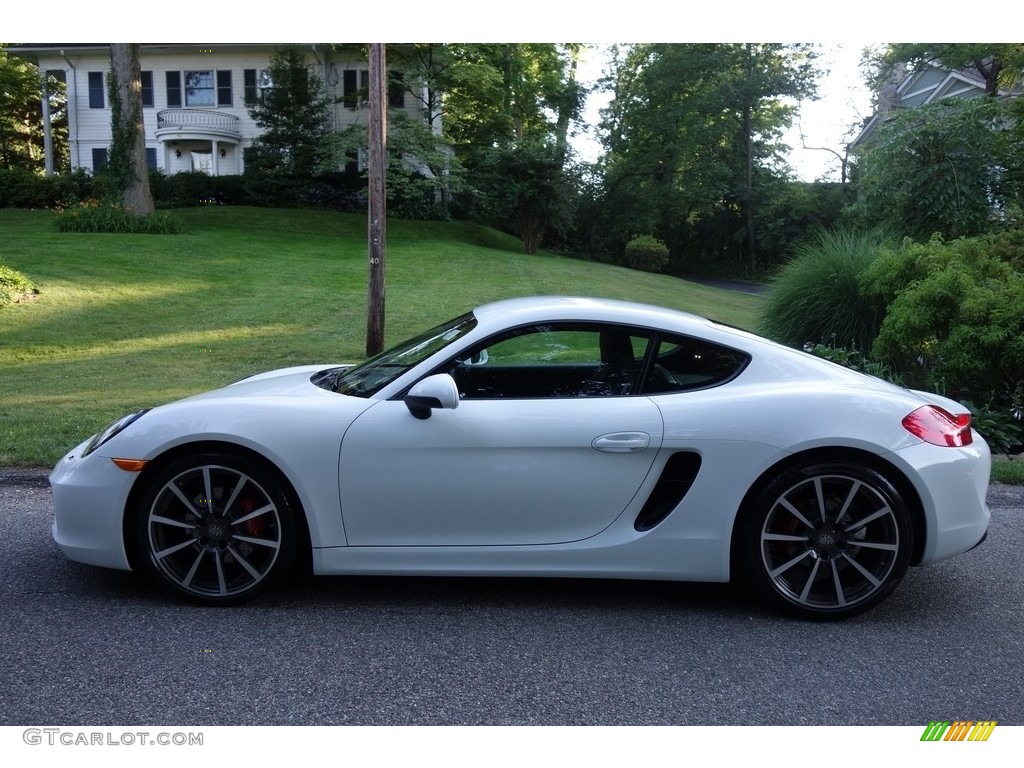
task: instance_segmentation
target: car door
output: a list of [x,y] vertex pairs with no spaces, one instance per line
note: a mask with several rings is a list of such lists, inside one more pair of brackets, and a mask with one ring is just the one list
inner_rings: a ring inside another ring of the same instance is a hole
[[353,546],[478,546],[565,543],[593,536],[611,524],[627,508],[649,471],[662,441],[663,425],[659,409],[646,397],[634,395],[648,340],[643,333],[588,323],[525,327],[486,343],[441,367],[456,380],[461,395],[457,409],[435,409],[427,419],[414,418],[402,400],[384,401],[363,412],[344,436],[340,459],[340,489],[347,540]]

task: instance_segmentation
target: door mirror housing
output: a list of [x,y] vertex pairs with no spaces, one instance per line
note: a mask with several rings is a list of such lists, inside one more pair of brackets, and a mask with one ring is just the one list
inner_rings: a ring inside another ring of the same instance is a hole
[[459,401],[459,394],[457,385],[451,375],[444,373],[430,376],[416,383],[405,396],[404,401],[410,412],[416,419],[425,419],[429,418],[433,409],[447,409],[452,410],[458,407]]

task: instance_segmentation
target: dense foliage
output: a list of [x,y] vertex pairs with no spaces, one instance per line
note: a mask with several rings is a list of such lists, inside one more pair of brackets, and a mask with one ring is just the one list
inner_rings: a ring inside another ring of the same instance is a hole
[[22,273],[0,263],[0,309],[16,301],[22,296],[38,294],[38,290],[32,282]]
[[183,231],[181,222],[165,210],[141,216],[115,203],[102,203],[98,201],[86,201],[57,212],[57,229],[61,232],[90,232],[148,234],[177,234]]
[[952,99],[913,109],[900,110],[881,126],[861,153],[859,166],[861,170],[859,214],[866,221],[884,223],[913,237],[926,238],[937,232],[945,237],[974,236],[1004,225],[1020,223],[1024,191],[1024,133],[1020,128],[1021,107],[1016,102],[983,98],[966,100]]
[[303,52],[293,45],[276,50],[271,56],[269,70],[272,87],[261,89],[261,98],[247,105],[251,116],[263,132],[245,152],[245,176],[251,180],[251,195],[264,197],[267,203],[296,203],[310,180],[321,174],[337,169],[339,160],[337,137],[332,131],[328,100],[324,97],[320,79],[307,65]]
[[579,189],[571,160],[568,139],[570,125],[578,119],[585,95],[575,75],[582,46],[578,44],[426,44],[398,50],[397,62],[411,68],[411,76],[423,80],[428,96],[424,109],[431,125],[443,103],[442,137],[465,172],[468,184],[453,199],[453,212],[519,235],[528,253],[536,252],[552,231],[564,231],[572,218]]
[[641,271],[656,272],[662,271],[669,261],[669,251],[667,247],[660,239],[647,235],[632,238],[625,246],[625,256],[626,262],[630,267]]
[[1002,235],[944,241],[938,235],[925,244],[906,240],[898,249],[885,249],[864,276],[865,290],[888,307],[872,354],[915,376],[915,383],[960,397],[986,402],[994,401],[1021,403],[1024,391],[1024,233],[1017,232]]
[[845,230],[832,231],[822,230],[816,236],[803,242],[797,249],[795,257],[772,279],[764,307],[762,329],[768,336],[797,348],[810,343],[868,352],[880,328],[882,314],[878,303],[861,288],[861,276],[877,257],[884,238],[878,234],[866,234]]
[[43,134],[41,106],[43,84],[46,87],[52,127],[51,136],[55,151],[53,156],[62,160],[55,170],[67,170],[68,133],[65,84],[49,73],[43,78],[35,66],[17,57],[10,57],[0,43],[0,169],[17,169],[38,172],[44,169]]
[[605,147],[603,203],[605,234],[616,251],[637,231],[653,232],[670,246],[674,256],[685,260],[692,271],[715,271],[715,265],[725,263],[732,272],[754,272],[783,255],[785,246],[762,252],[759,210],[773,198],[786,175],[781,136],[792,120],[797,99],[813,97],[815,92],[814,51],[810,46],[735,44],[643,44],[620,51],[613,65],[612,99],[604,114]]

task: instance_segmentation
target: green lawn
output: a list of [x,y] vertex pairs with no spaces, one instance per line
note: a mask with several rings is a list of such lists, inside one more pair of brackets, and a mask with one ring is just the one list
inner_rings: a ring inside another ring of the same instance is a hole
[[[0,309],[0,466],[45,466],[111,419],[138,407],[156,404],[221,385],[257,371],[301,363],[358,361],[365,347],[367,259],[366,216],[333,212],[211,207],[177,211],[189,230],[184,235],[58,234],[49,211],[0,210],[0,262],[23,272],[42,291],[36,300]],[[487,301],[520,295],[568,294],[630,299],[688,310],[743,327],[756,327],[758,298],[704,287],[676,279],[547,254],[527,256],[516,239],[466,222],[388,222],[386,338],[389,345]]]

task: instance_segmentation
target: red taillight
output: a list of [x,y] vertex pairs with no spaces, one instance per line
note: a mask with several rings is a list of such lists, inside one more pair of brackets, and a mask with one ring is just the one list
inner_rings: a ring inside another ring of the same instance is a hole
[[971,415],[967,413],[954,415],[940,407],[933,405],[927,405],[919,408],[906,416],[902,421],[904,428],[922,440],[933,445],[953,447],[970,445],[973,440],[971,428]]

